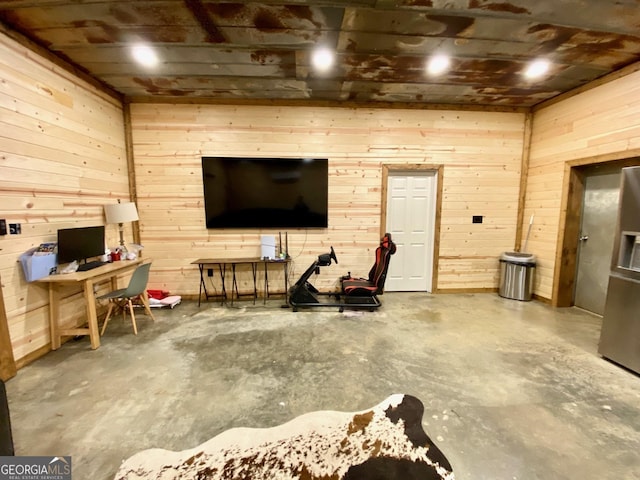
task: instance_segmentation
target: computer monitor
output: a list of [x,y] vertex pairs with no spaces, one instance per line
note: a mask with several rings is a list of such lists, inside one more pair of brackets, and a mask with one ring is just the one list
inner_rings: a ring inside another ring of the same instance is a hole
[[91,227],[68,228],[58,230],[58,246],[57,259],[59,264],[64,263],[86,260],[90,258],[101,256],[105,253],[105,226],[93,226]]

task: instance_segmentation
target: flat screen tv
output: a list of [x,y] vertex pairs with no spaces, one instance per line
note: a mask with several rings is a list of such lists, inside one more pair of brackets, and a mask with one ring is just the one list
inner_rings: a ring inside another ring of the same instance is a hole
[[68,263],[74,261],[80,261],[103,255],[105,252],[105,226],[93,226],[91,227],[84,227],[61,229],[58,230],[57,257],[58,263]]
[[206,226],[211,229],[226,228],[326,228],[328,224],[328,160],[311,158],[247,158],[225,157],[202,157],[202,164]]

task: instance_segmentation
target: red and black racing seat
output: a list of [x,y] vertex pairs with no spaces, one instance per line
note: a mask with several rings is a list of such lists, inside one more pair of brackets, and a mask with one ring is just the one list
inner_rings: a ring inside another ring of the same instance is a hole
[[342,294],[346,296],[353,296],[360,297],[375,296],[383,293],[390,258],[396,251],[396,246],[391,237],[391,233],[385,233],[381,240],[380,244],[376,250],[375,262],[369,273],[368,279],[362,278],[354,278],[348,275],[341,278]]

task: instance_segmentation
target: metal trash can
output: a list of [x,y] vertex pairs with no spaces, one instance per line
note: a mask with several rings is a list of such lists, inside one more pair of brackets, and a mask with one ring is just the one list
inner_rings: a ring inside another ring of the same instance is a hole
[[536,260],[534,255],[526,253],[514,252],[504,252],[500,258],[500,276],[499,295],[506,298],[525,301],[531,300],[533,289],[533,277],[536,265]]

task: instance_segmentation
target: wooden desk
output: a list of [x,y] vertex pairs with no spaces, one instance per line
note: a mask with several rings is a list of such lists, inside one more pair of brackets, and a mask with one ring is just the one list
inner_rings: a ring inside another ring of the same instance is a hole
[[[224,303],[227,299],[227,294],[225,280],[227,269],[231,266],[232,278],[231,304],[233,304],[233,293],[235,289],[237,299],[240,295],[236,277],[236,265],[250,265],[253,277],[253,291],[254,303],[257,296],[257,271],[260,264],[264,265],[265,278],[264,293],[264,302],[270,293],[269,289],[267,267],[271,264],[281,264],[284,268],[284,295],[287,296],[288,284],[288,267],[291,261],[290,259],[275,260],[268,260],[253,258],[232,258],[228,259],[199,259],[190,263],[198,266],[200,274],[199,301],[198,305],[200,306],[202,294],[204,292],[206,300],[219,296]],[[211,270],[217,269],[219,273],[221,281],[222,291],[220,295],[210,294],[207,290],[204,273],[204,269]]]
[[[117,289],[117,276],[132,271],[142,263],[142,259],[119,261],[106,264],[88,271],[65,274],[60,273],[41,278],[36,282],[48,283],[49,293],[49,316],[51,336],[51,346],[53,350],[60,348],[62,336],[90,335],[91,349],[99,349],[100,341],[96,308],[96,300],[93,287],[96,283],[109,279],[113,290]],[[88,328],[82,328],[60,329],[59,324],[60,289],[64,286],[81,284],[83,289],[85,299]]]

